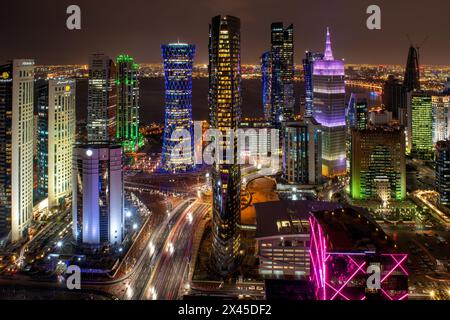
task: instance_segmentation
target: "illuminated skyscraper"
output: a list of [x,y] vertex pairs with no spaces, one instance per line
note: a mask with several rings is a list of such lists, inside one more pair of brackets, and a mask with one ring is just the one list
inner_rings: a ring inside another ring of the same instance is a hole
[[306,57],[303,61],[305,93],[305,117],[309,117],[313,116],[313,67],[314,61],[323,59],[324,55],[321,53],[312,52],[306,51]]
[[38,80],[36,84],[35,90],[37,102],[38,120],[38,125],[37,146],[38,150],[37,155],[37,179],[38,177],[37,190],[38,200],[40,201],[48,197],[48,126],[49,90],[48,80]]
[[116,140],[121,143],[124,150],[124,152],[133,152],[137,151],[139,147],[143,145],[143,138],[139,131],[139,76],[138,72],[139,66],[135,63],[133,58],[127,55],[120,55],[117,59],[116,63],[117,67],[117,76],[116,83],[118,91],[117,101],[116,128]]
[[346,137],[346,166],[347,174],[350,174],[351,148],[352,130],[355,129],[359,130],[363,130],[367,128],[368,120],[368,107],[367,100],[365,99],[359,101],[356,94],[352,93],[350,97],[348,106],[346,110],[346,124],[347,128]]
[[272,111],[271,94],[272,83],[271,79],[272,75],[271,58],[271,52],[265,52],[261,57],[261,65],[262,87],[262,97],[264,117],[266,121],[270,121],[272,118]]
[[220,160],[213,165],[213,227],[212,262],[218,272],[223,275],[227,275],[235,268],[240,246],[240,233],[238,227],[240,220],[240,186],[241,182],[240,167],[237,163],[237,138],[233,131],[237,129],[240,121],[241,95],[240,37],[240,19],[230,16],[215,16],[210,24],[209,43],[209,89],[210,127],[221,131],[223,138],[219,143],[223,146],[224,150],[233,150],[233,156]]
[[435,181],[436,189],[440,196],[440,203],[448,207],[450,206],[450,141],[446,140],[437,142],[436,147],[436,174]]
[[386,203],[389,199],[402,200],[406,197],[406,173],[405,150],[405,135],[402,127],[380,126],[371,126],[364,130],[352,129],[351,185],[351,196],[355,199],[380,199]]
[[327,28],[326,47],[323,59],[314,61],[313,73],[314,117],[323,127],[323,134],[322,139],[323,143],[322,152],[323,161],[322,164],[323,168],[322,172],[325,177],[334,177],[346,174],[346,141],[345,100],[345,79],[344,62],[341,60],[335,60],[333,55],[329,30]]
[[34,108],[34,60],[16,60],[0,66],[0,240],[5,236],[15,242],[26,236],[29,224],[32,218],[33,202],[33,148]]
[[175,43],[161,46],[165,73],[165,120],[164,135],[162,155],[162,166],[164,170],[174,172],[185,171],[191,169],[193,165],[193,133],[192,110],[192,67],[195,54],[195,45]]
[[116,135],[117,90],[116,83],[116,67],[113,61],[108,56],[101,54],[94,54],[90,56],[89,65],[88,103],[87,127],[88,131],[88,142],[107,142],[114,139]]
[[283,177],[289,184],[310,184],[312,185],[320,183],[322,179],[322,160],[321,151],[322,145],[320,125],[312,118],[306,118],[300,122],[285,122],[283,126]]
[[450,130],[450,96],[445,94],[433,94],[432,97],[432,108],[433,130],[433,143],[435,144],[439,141],[446,140],[450,138],[449,132]]
[[418,49],[413,46],[412,45],[409,49],[407,62],[405,70],[404,85],[408,91],[417,91],[421,89],[420,80],[419,54]]
[[38,114],[39,118],[38,151],[38,168],[39,173],[38,178],[38,189],[40,197],[48,197],[48,204],[50,208],[60,205],[65,198],[71,195],[72,181],[72,172],[73,146],[75,142],[75,136],[76,118],[75,114],[76,104],[76,82],[73,80],[50,80],[46,83],[38,87]]
[[74,236],[78,243],[92,245],[110,245],[122,243],[124,231],[124,217],[123,213],[124,201],[122,163],[122,149],[120,145],[104,145],[97,143],[92,145],[78,145],[74,148],[73,169],[73,178],[72,183],[73,187],[72,206],[73,223],[72,227]]
[[432,96],[429,94],[421,92],[417,92],[412,95],[411,116],[411,126],[412,154],[413,156],[423,160],[432,159],[434,153],[433,136],[433,120]]
[[271,24],[271,51],[272,73],[272,96],[271,100],[272,104],[272,122],[279,124],[283,121],[287,121],[293,117],[294,113],[295,98],[294,97],[294,46],[293,25],[291,25],[285,29],[283,23],[277,22]]

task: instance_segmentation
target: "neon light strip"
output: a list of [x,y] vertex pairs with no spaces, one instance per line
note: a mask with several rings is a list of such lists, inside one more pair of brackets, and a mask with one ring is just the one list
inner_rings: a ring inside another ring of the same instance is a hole
[[397,268],[397,267],[401,265],[401,264],[407,257],[408,256],[404,256],[400,261],[400,262],[396,263],[398,264],[393,268],[385,275],[381,281],[382,282],[388,278]]
[[[363,262],[357,269],[349,278],[341,287],[339,290],[339,293],[348,283],[349,282],[356,276],[356,275],[366,263],[367,262]],[[333,300],[337,294],[336,292],[336,294],[329,300]],[[357,263],[356,265],[358,266]]]

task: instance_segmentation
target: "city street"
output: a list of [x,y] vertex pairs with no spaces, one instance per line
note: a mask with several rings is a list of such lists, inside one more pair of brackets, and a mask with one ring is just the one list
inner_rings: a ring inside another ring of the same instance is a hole
[[206,215],[210,206],[197,201],[185,210],[174,223],[161,251],[158,252],[155,261],[155,266],[151,272],[151,276],[145,287],[142,298],[145,299],[156,299],[169,300],[179,298],[182,287],[189,284],[189,268],[191,267],[193,248],[193,244],[198,231],[200,231],[200,226]]

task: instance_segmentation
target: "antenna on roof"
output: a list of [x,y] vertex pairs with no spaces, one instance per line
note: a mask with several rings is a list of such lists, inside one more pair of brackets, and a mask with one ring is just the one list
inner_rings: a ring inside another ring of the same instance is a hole
[[425,38],[417,47],[419,49],[428,41],[429,37],[428,34]]

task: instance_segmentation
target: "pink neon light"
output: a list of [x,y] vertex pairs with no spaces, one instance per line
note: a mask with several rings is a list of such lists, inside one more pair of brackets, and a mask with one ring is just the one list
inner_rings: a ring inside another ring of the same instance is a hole
[[401,297],[397,300],[404,300],[408,295],[408,293],[405,294]]
[[381,292],[387,297],[391,300],[393,300],[393,298],[382,288],[381,287]]
[[[384,256],[388,256],[392,258],[395,262],[395,263],[399,263],[399,262],[396,258],[396,256],[403,257],[405,257],[405,254],[381,254]],[[399,266],[405,274],[406,275],[408,276],[409,274],[401,264]]]
[[[357,269],[347,280],[341,287],[339,290],[339,292],[342,291],[343,288],[345,288],[349,281],[350,282],[356,275],[366,263],[367,262],[364,262],[360,265],[356,264],[356,261],[355,263],[358,267]],[[337,294],[336,292],[335,295],[329,300],[333,300]]]
[[[388,278],[392,273],[393,271],[394,273],[395,269],[400,266],[402,262],[406,260],[407,256],[406,254],[400,261],[401,262],[397,262],[397,266],[396,264],[394,268],[393,268],[385,275],[381,281],[382,282]],[[393,259],[396,261],[398,260]]]
[[[363,296],[355,297],[350,296],[345,291],[349,282],[357,276],[359,272],[365,273],[364,267],[367,263],[365,259],[366,254],[359,252],[350,252],[346,253],[332,252],[327,252],[326,239],[321,226],[313,215],[309,218],[311,229],[311,243],[310,252],[312,272],[310,277],[316,287],[315,292],[316,298],[322,300],[334,300],[338,296],[346,300],[366,300],[367,298],[363,292]],[[407,256],[406,254],[380,254],[392,259],[393,263],[383,264],[386,273],[381,280],[382,283],[388,279],[396,269],[408,277],[408,273],[404,266]],[[347,259],[347,270],[337,274],[333,273],[333,277],[345,281],[338,289],[333,286],[328,279],[332,274],[329,270],[329,265],[334,264],[334,257],[340,257]],[[405,300],[408,296],[407,290],[403,289],[399,294],[394,295],[390,295],[390,291],[385,288],[381,288],[382,295],[390,300]],[[356,270],[352,269],[354,264]]]
[[[345,298],[347,300],[351,300],[341,292],[343,290],[338,290],[332,286],[328,283],[325,284],[328,286],[336,292],[336,296],[338,294]],[[329,299],[332,300],[333,300],[333,298]]]

